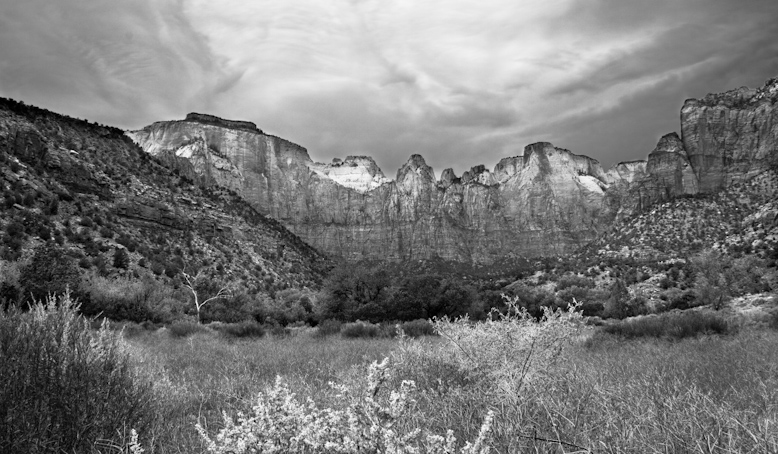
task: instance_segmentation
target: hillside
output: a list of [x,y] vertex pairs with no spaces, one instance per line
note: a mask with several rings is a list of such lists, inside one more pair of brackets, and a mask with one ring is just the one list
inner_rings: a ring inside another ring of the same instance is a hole
[[217,187],[203,188],[143,151],[118,129],[60,115],[8,99],[0,99],[0,186],[3,195],[0,210],[0,257],[5,265],[3,296],[7,302],[23,297],[25,282],[13,282],[19,271],[31,261],[35,250],[46,243],[77,265],[86,289],[71,289],[87,299],[96,293],[95,284],[103,281],[103,287],[137,281],[170,289],[169,295],[178,305],[169,302],[167,311],[185,311],[189,297],[182,287],[182,270],[194,276],[199,270],[201,291],[205,294],[212,287],[228,286],[233,289],[233,299],[222,304],[251,306],[286,289],[317,289],[330,266],[327,258],[275,221],[259,213],[232,191]]
[[710,248],[736,256],[751,253],[763,258],[778,259],[778,203],[778,173],[772,168],[712,193],[681,197],[659,203],[614,225],[606,232],[582,250],[581,254],[663,260],[688,256]]

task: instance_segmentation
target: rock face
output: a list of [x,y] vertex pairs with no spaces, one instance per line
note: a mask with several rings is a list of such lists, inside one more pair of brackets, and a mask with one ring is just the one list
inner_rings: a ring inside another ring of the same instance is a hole
[[772,114],[777,91],[775,81],[760,90],[741,90],[685,102],[682,112],[682,138],[674,133],[663,136],[646,161],[621,162],[606,172],[596,160],[544,143],[531,144],[518,156],[503,159],[491,170],[479,164],[458,177],[451,168],[443,171],[439,180],[421,156],[414,155],[398,170],[395,180],[387,179],[370,156],[352,156],[326,164],[313,162],[303,147],[264,133],[252,123],[230,121],[200,114],[191,114],[183,121],[160,122],[127,134],[146,151],[174,163],[180,171],[207,184],[218,184],[235,190],[260,211],[275,218],[308,243],[327,253],[352,259],[371,258],[406,260],[438,257],[451,260],[486,263],[510,255],[536,256],[566,253],[589,242],[616,218],[627,216],[663,199],[715,189],[759,170],[775,152],[778,130]]
[[778,78],[774,78],[766,82],[764,87],[757,89],[743,87],[720,94],[710,94],[700,100],[690,99],[686,101],[681,111],[681,123],[683,142],[689,160],[699,181],[700,190],[705,191],[715,190],[728,185],[732,182],[759,171],[766,161],[774,157],[778,144]]
[[372,158],[367,156],[348,156],[345,161],[335,158],[331,164],[312,163],[308,166],[320,175],[331,179],[341,185],[355,190],[362,193],[375,189],[384,184],[391,182],[391,180],[385,177],[383,173]]

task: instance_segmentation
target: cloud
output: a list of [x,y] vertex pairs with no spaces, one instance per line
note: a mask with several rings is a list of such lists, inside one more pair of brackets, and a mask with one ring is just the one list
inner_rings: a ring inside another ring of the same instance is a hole
[[133,0],[120,2],[65,0],[54,2],[42,0],[26,0],[22,2],[4,2],[0,10],[0,89],[4,94],[70,114],[127,126],[139,121],[146,121],[154,115],[169,115],[187,106],[194,97],[211,98],[235,83],[237,76],[219,68],[217,60],[208,47],[207,38],[196,32],[183,14],[180,1]]
[[378,0],[287,1],[129,0],[117,3],[100,0],[28,0],[0,5],[0,93],[62,112],[124,127],[139,127],[157,120],[181,118],[191,110],[256,122],[262,129],[306,146],[314,158],[324,161],[352,154],[372,154],[389,177],[412,153],[421,153],[437,171],[452,166],[459,173],[480,162],[492,167],[502,156],[519,154],[526,144],[544,139],[607,164],[645,157],[662,134],[678,129],[678,111],[684,99],[745,85],[753,86],[778,73],[778,4],[773,0],[659,0],[648,2],[613,0],[481,0],[382,1]]

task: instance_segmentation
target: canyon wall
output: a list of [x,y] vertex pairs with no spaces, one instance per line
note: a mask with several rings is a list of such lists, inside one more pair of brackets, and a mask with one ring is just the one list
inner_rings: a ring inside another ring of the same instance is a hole
[[774,79],[759,90],[742,89],[686,102],[681,112],[681,137],[674,133],[664,135],[645,161],[622,162],[607,171],[595,160],[543,142],[527,145],[519,156],[502,159],[491,171],[481,164],[458,176],[450,169],[443,170],[439,180],[420,155],[412,155],[391,181],[369,156],[352,156],[326,164],[313,162],[303,147],[263,132],[252,123],[223,120],[209,115],[189,114],[185,120],[160,122],[127,134],[146,151],[167,161],[202,184],[217,184],[233,189],[263,213],[276,218],[298,236],[321,251],[350,259],[373,258],[408,260],[436,257],[484,264],[506,256],[533,256],[563,254],[586,244],[618,218],[628,216],[662,199],[714,190],[760,170],[775,153],[778,130],[772,116],[778,84]]

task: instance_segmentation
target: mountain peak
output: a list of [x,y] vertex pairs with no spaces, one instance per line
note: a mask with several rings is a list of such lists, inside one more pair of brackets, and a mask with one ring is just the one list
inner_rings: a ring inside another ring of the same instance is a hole
[[424,158],[418,154],[412,154],[407,161],[398,171],[396,181],[400,183],[407,178],[410,174],[414,174],[429,182],[435,182],[434,172],[432,167],[428,166]]

